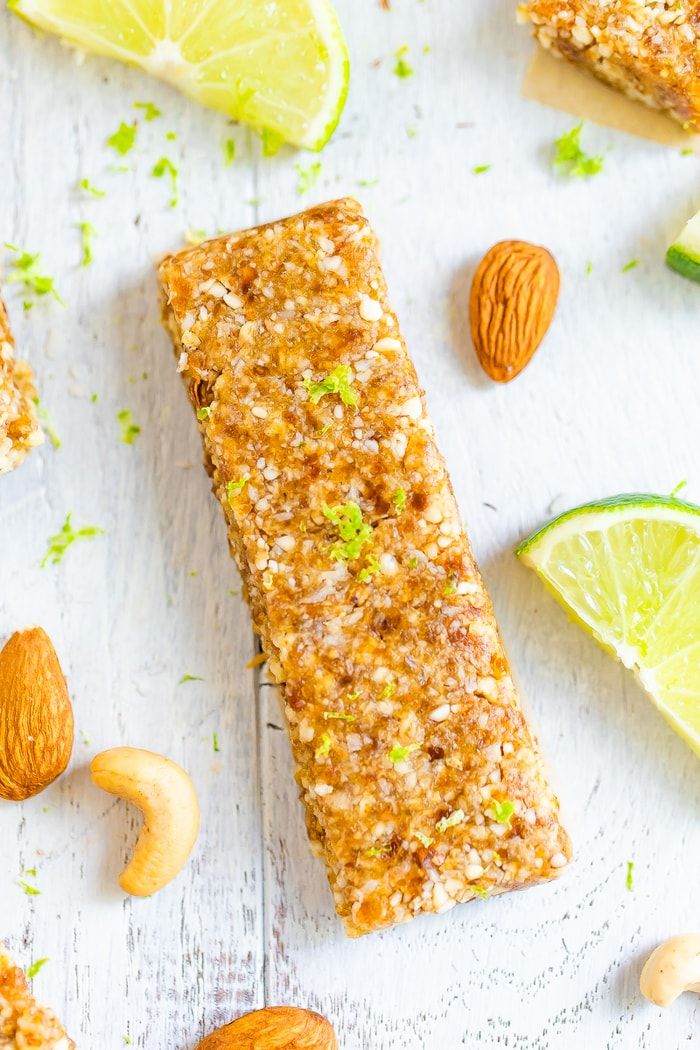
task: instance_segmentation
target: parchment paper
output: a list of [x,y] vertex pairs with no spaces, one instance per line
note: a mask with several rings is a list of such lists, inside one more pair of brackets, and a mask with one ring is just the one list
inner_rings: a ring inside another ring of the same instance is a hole
[[700,134],[687,132],[671,118],[640,103],[629,99],[594,78],[568,61],[555,58],[537,46],[526,72],[522,87],[524,97],[561,110],[577,117],[678,149],[690,149],[700,156]]

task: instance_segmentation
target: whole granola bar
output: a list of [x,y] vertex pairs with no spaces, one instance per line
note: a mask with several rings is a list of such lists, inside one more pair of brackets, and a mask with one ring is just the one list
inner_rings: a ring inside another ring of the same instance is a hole
[[552,878],[570,861],[569,839],[558,822],[558,803],[548,786],[542,762],[518,702],[489,599],[473,558],[418,382],[389,302],[374,235],[357,201],[339,200],[262,227],[211,241],[166,259],[160,267],[166,325],[171,329],[181,373],[195,408],[214,489],[226,515],[230,545],[244,579],[252,613],[274,678],[283,685],[285,709],[310,838],[325,862],[338,911],[349,935],[359,935],[470,900]]
[[0,946],[0,1047],[4,1050],[75,1050],[75,1044],[67,1035],[65,1030],[52,1011],[38,1004],[29,991],[25,975],[20,968],[16,967]]
[[696,128],[700,114],[700,4],[695,0],[522,0],[517,9],[519,21],[532,24],[534,34],[541,45],[555,54],[577,63],[597,77],[630,96],[658,109],[664,110],[690,129]]
[[0,298],[0,474],[8,472],[20,464],[29,450],[43,442],[43,436],[37,418],[36,395],[31,368],[25,361],[16,361],[14,357],[14,345],[4,304]]

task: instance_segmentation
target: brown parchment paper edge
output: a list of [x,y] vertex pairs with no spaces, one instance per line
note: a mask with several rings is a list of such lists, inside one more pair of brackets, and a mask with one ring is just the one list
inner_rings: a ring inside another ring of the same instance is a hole
[[691,150],[700,156],[700,134],[687,132],[671,118],[640,103],[627,98],[594,78],[568,61],[553,56],[536,46],[527,68],[521,88],[522,97],[563,111],[577,117],[672,148]]

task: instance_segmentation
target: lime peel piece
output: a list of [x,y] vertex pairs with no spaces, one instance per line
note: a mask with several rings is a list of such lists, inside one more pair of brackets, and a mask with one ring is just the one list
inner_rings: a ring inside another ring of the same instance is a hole
[[668,249],[666,255],[666,261],[668,266],[685,277],[696,282],[700,282],[700,210],[688,221],[679,236]]

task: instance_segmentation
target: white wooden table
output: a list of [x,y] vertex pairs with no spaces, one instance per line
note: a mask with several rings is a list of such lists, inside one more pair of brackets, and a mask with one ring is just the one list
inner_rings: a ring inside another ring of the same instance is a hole
[[[307,168],[317,158],[288,152],[262,159],[257,138],[130,69],[89,57],[82,65],[54,39],[40,38],[4,10],[0,15],[0,238],[41,253],[66,305],[44,301],[24,316],[19,295],[7,290],[19,348],[31,361],[63,446],[46,445],[0,484],[0,637],[37,622],[52,636],[68,678],[76,716],[76,745],[69,771],[45,793],[22,805],[0,804],[0,931],[22,963],[50,956],[35,983],[39,996],[57,1007],[84,1049],[119,1050],[126,1038],[146,1050],[190,1049],[205,1032],[254,1007],[283,1002],[314,1007],[333,1019],[343,1050],[681,1048],[700,1042],[700,999],[689,995],[665,1013],[645,1003],[637,989],[641,963],[659,939],[698,928],[700,763],[659,717],[628,674],[575,628],[512,554],[513,543],[557,509],[619,491],[669,491],[687,477],[689,498],[700,499],[697,324],[700,291],[663,268],[665,244],[700,203],[697,159],[591,126],[584,133],[591,152],[606,151],[605,172],[588,182],[559,180],[549,168],[549,144],[574,121],[519,98],[519,83],[532,46],[507,0],[395,0],[389,14],[373,0],[338,0],[354,62],[348,106],[311,194],[297,196],[295,163]],[[201,465],[200,443],[159,317],[153,261],[192,228],[234,230],[343,193],[361,197],[382,237],[388,278],[508,645],[560,788],[577,853],[576,864],[560,883],[463,908],[359,941],[346,940],[334,915],[323,869],[308,850],[276,699],[246,664],[256,650],[219,513]],[[203,827],[194,857],[181,878],[150,900],[127,899],[115,881],[137,835],[138,815],[91,785],[86,767],[94,752],[120,743],[147,747],[170,754],[193,774],[203,806]],[[467,294],[475,262],[492,243],[507,236],[529,239],[550,247],[561,265],[564,286],[555,325],[527,372],[505,388],[484,379],[467,335]],[[140,127],[127,172],[116,173],[105,141],[137,100],[154,100],[165,115]],[[106,534],[69,550],[62,565],[41,570],[37,563],[70,510],[76,524],[99,524]],[[164,154],[180,168],[180,204],[168,209],[168,188],[149,171]],[[142,432],[132,447],[121,443],[117,411],[130,408]],[[95,225],[94,263],[83,270],[77,222]],[[414,77],[393,76],[393,52],[406,43]],[[85,176],[107,192],[103,200],[87,201],[74,187]],[[40,896],[26,896],[16,882],[34,867]],[[222,140],[232,134],[239,148],[233,166],[223,167]],[[627,860],[634,861],[634,889],[625,888]],[[204,679],[178,685],[184,673]]]

